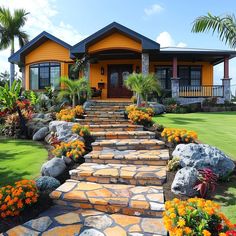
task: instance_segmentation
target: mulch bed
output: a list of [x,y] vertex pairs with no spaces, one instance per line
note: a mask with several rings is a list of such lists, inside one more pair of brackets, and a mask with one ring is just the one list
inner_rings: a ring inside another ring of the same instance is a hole
[[0,233],[5,232],[11,228],[16,227],[14,226],[20,225],[38,216],[38,215],[46,210],[52,206],[52,201],[49,196],[48,194],[41,194],[39,198],[37,203],[29,207],[25,208],[26,209],[22,212],[21,212],[20,216],[12,217],[10,217],[3,219],[0,220]]

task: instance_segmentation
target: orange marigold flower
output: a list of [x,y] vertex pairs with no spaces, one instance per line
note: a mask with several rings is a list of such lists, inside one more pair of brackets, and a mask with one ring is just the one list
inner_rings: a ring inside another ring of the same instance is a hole
[[203,236],[211,236],[211,233],[207,230],[203,230],[202,233]]
[[30,203],[31,205],[31,199],[30,198],[26,198],[25,203],[29,205]]

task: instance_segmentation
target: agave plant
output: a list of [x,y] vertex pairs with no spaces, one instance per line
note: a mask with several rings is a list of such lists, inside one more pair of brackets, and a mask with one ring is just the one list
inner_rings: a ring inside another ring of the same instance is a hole
[[199,172],[198,181],[195,187],[193,188],[200,192],[201,197],[205,197],[209,191],[212,192],[214,192],[217,184],[218,177],[212,170],[208,168],[204,168],[204,169],[197,171]]

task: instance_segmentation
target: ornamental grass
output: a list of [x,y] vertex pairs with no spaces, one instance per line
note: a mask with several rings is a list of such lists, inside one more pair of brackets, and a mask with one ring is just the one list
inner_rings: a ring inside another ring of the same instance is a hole
[[56,145],[54,150],[52,151],[53,153],[56,157],[60,157],[65,156],[72,159],[72,160],[76,161],[84,155],[85,151],[85,145],[82,141],[76,140],[75,141],[67,142],[69,143],[62,142],[58,145]]
[[10,216],[17,216],[27,207],[25,206],[30,206],[38,201],[38,197],[39,197],[37,188],[34,180],[22,180],[21,181],[15,182],[15,186],[8,185],[4,187],[0,188],[0,218],[4,218]]
[[61,120],[69,122],[73,122],[75,119],[76,118],[81,118],[83,116],[84,112],[84,111],[83,107],[78,105],[79,106],[77,106],[73,108],[63,109],[58,113],[56,115],[57,120]]
[[72,126],[72,132],[76,133],[77,134],[82,137],[90,136],[90,132],[88,126],[83,126],[79,124],[76,124]]
[[165,227],[169,232],[170,236],[223,236],[230,235],[229,232],[233,232],[234,225],[230,221],[224,214],[220,212],[220,206],[213,201],[207,200],[200,198],[190,198],[186,201],[182,201],[176,198],[171,201],[166,201],[165,206],[165,211],[163,214],[163,219]]
[[192,143],[196,141],[198,137],[197,133],[193,131],[189,131],[185,129],[177,128],[164,128],[164,129],[161,134],[161,135],[165,140],[166,141],[170,143],[176,144],[183,143]]

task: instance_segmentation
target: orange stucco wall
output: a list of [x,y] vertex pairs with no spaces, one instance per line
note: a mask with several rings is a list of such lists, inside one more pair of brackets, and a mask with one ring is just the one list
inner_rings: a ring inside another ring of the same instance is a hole
[[69,62],[73,62],[70,58],[70,53],[68,49],[50,40],[48,40],[42,44],[38,47],[25,56],[25,89],[29,89],[30,85],[29,84],[29,66],[36,63],[43,62],[55,61],[60,62],[61,66],[61,76],[67,76],[68,74],[68,64]]
[[[133,66],[133,71],[135,71],[136,67],[137,66],[141,67],[141,61],[139,60],[112,60],[108,61],[100,61],[99,63],[90,65],[90,79],[89,77],[91,87],[95,87],[98,88],[98,84],[99,82],[103,82],[105,84],[105,88],[102,91],[102,99],[107,98],[107,87],[108,87],[107,83],[108,73],[107,69],[109,64],[132,64]],[[101,75],[101,68],[102,66],[105,70],[104,71],[104,75]]]
[[[178,61],[178,65],[187,65],[198,66],[202,66],[202,85],[213,85],[213,65],[211,63],[205,62],[190,62]],[[169,65],[171,66],[172,64],[172,62],[161,62],[157,61],[159,62],[151,62],[150,65],[150,72],[154,73],[155,71],[155,67],[166,65],[166,66]]]
[[127,49],[135,51],[140,52],[142,51],[142,47],[141,42],[138,42],[122,34],[118,33],[114,33],[108,36],[96,43],[92,45],[88,48],[88,52],[91,53],[97,52],[102,50],[119,49]]

